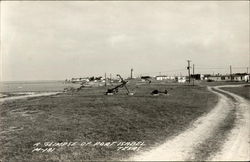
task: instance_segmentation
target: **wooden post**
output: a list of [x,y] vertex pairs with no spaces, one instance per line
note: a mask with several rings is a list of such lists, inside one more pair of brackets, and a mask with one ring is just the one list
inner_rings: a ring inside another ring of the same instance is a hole
[[188,60],[187,59],[188,64],[188,68],[187,66],[188,72],[189,80],[188,80],[190,84],[190,78],[191,80],[190,75],[190,62],[192,61]]
[[231,82],[233,80],[232,75],[232,66],[230,64],[230,74]]
[[107,81],[106,72],[105,75],[105,88],[107,85]]
[[133,68],[131,68],[131,79],[133,79]]
[[194,75],[194,63],[193,66],[193,87],[194,85],[194,78],[195,80]]

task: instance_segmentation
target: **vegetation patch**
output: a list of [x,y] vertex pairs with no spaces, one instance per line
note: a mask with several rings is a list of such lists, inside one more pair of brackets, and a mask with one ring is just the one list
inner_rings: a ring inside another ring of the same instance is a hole
[[250,86],[243,86],[241,87],[225,87],[221,88],[221,89],[234,93],[243,97],[246,99],[250,100]]
[[[118,144],[121,142],[141,142],[139,151],[149,149],[164,142],[167,138],[177,134],[186,129],[192,122],[205,113],[207,113],[214,107],[218,100],[217,96],[207,90],[205,86],[190,86],[180,85],[152,84],[148,85],[129,85],[128,88],[132,89],[136,92],[134,96],[127,96],[125,90],[121,90],[117,95],[111,96],[104,95],[106,88],[102,87],[83,89],[78,92],[71,92],[60,94],[55,97],[48,96],[17,100],[9,101],[1,103],[0,116],[0,128],[1,132],[0,137],[0,142],[1,146],[0,155],[2,161],[45,161],[68,161],[91,160],[116,160],[123,159],[132,155],[139,150],[119,150]],[[46,142],[62,143],[65,142],[72,143],[76,142],[76,145],[47,147],[43,145]],[[168,96],[153,96],[150,94],[154,89],[163,90],[168,89]],[[7,131],[10,127],[21,128],[15,131]],[[15,112],[37,112],[24,115],[21,113],[12,113]],[[118,142],[113,145],[108,146],[107,142]],[[106,142],[100,144],[93,146],[98,142]],[[88,142],[93,142],[89,145],[84,145]],[[49,147],[55,150],[47,151]],[[40,147],[42,150],[33,150]]]

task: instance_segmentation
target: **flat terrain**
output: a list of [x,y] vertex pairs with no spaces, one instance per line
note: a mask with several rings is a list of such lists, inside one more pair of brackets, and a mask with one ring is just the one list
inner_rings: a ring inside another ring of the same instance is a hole
[[250,100],[250,83],[249,85],[238,87],[225,87],[221,88],[223,89],[230,92],[234,93],[243,97],[249,100]]
[[[224,141],[221,147],[213,157],[210,157],[210,160],[227,161],[249,161],[250,159],[250,108],[250,104],[249,99],[244,98],[239,95],[235,94],[237,93],[232,93],[227,90],[224,90],[224,88],[231,88],[235,87],[236,89],[241,87],[245,88],[247,86],[243,85],[226,85],[224,86],[218,86],[217,88],[220,92],[220,93],[228,98],[226,103],[232,103],[229,107],[233,108],[233,110],[235,117],[231,125],[233,126],[230,130],[230,132],[225,136]],[[230,122],[228,122],[228,126],[226,127],[227,129],[229,125],[230,127]]]
[[[216,104],[218,100],[217,96],[211,92],[204,86],[190,86],[174,84],[153,84],[149,85],[143,83],[139,85],[134,84],[128,87],[137,93],[133,96],[127,96],[124,90],[113,96],[105,96],[104,93],[106,91],[105,87],[87,88],[77,92],[69,92],[52,96],[47,96],[7,101],[0,103],[1,108],[0,111],[1,116],[0,121],[0,140],[1,149],[0,156],[2,161],[68,161],[91,160],[114,160],[125,159],[138,152],[132,151],[118,150],[117,144],[107,147],[95,145],[82,146],[78,145],[60,147],[54,146],[55,150],[52,152],[33,151],[37,147],[48,148],[41,144],[34,146],[35,143],[54,142],[76,142],[80,143],[87,142],[124,142],[141,141],[145,143],[139,150],[144,151],[159,145],[164,142],[166,138],[170,138],[181,132],[191,125],[198,117],[208,113]],[[150,92],[155,89],[162,90],[168,89],[169,93],[167,96],[151,96]]]
[[[219,103],[207,114],[205,114],[197,119],[193,124],[184,131],[172,138],[166,139],[164,143],[148,151],[140,153],[130,159],[133,161],[160,161],[164,160],[173,161],[198,161],[202,161],[206,160],[211,161],[249,161],[250,157],[250,129],[249,131],[250,123],[250,102],[243,98],[227,91],[222,90],[219,88],[225,88],[230,85],[223,86],[219,86],[209,87],[209,90],[219,96]],[[229,87],[238,86],[240,85],[232,85]]]

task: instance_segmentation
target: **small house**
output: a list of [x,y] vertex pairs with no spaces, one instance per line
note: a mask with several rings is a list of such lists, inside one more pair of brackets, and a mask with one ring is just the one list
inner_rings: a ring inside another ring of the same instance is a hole
[[236,73],[232,75],[232,80],[235,81],[245,81],[245,76],[248,76],[247,73]]
[[222,76],[217,75],[219,76],[208,76],[206,80],[218,81],[222,81]]
[[249,82],[250,76],[249,74],[248,74],[244,76],[244,80],[245,82]]
[[183,76],[179,76],[177,79],[178,83],[185,83],[187,79],[187,77]]
[[168,77],[165,75],[162,75],[154,77],[157,79],[155,80],[167,80]]

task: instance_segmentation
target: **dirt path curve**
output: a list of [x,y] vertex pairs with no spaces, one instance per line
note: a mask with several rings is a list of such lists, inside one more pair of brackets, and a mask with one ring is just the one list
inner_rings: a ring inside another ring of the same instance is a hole
[[[211,160],[224,161],[249,161],[250,159],[250,101],[243,98],[237,95],[224,90],[219,89],[222,91],[222,92],[232,96],[236,101],[236,125],[232,130],[226,141],[223,146],[221,151],[220,151],[213,157],[209,159]],[[220,86],[216,88],[227,87],[236,87],[234,86]]]
[[[186,160],[195,159],[196,154],[197,150],[197,145],[204,143],[208,139],[214,136],[214,132],[219,129],[220,125],[222,125],[227,116],[235,109],[236,117],[236,123],[227,137],[225,137],[227,140],[223,145],[221,150],[216,150],[216,153],[211,157],[206,158],[209,160],[250,160],[250,156],[249,152],[250,146],[250,134],[249,130],[250,126],[250,103],[246,100],[239,96],[226,91],[221,90],[219,86],[217,87],[208,87],[208,89],[214,93],[219,96],[219,101],[217,105],[207,114],[199,118],[185,131],[176,136],[166,140],[163,144],[149,151],[137,154],[137,155],[129,159],[133,161],[182,161]],[[226,94],[232,96],[234,99],[225,95]],[[207,151],[203,147],[203,151]]]

